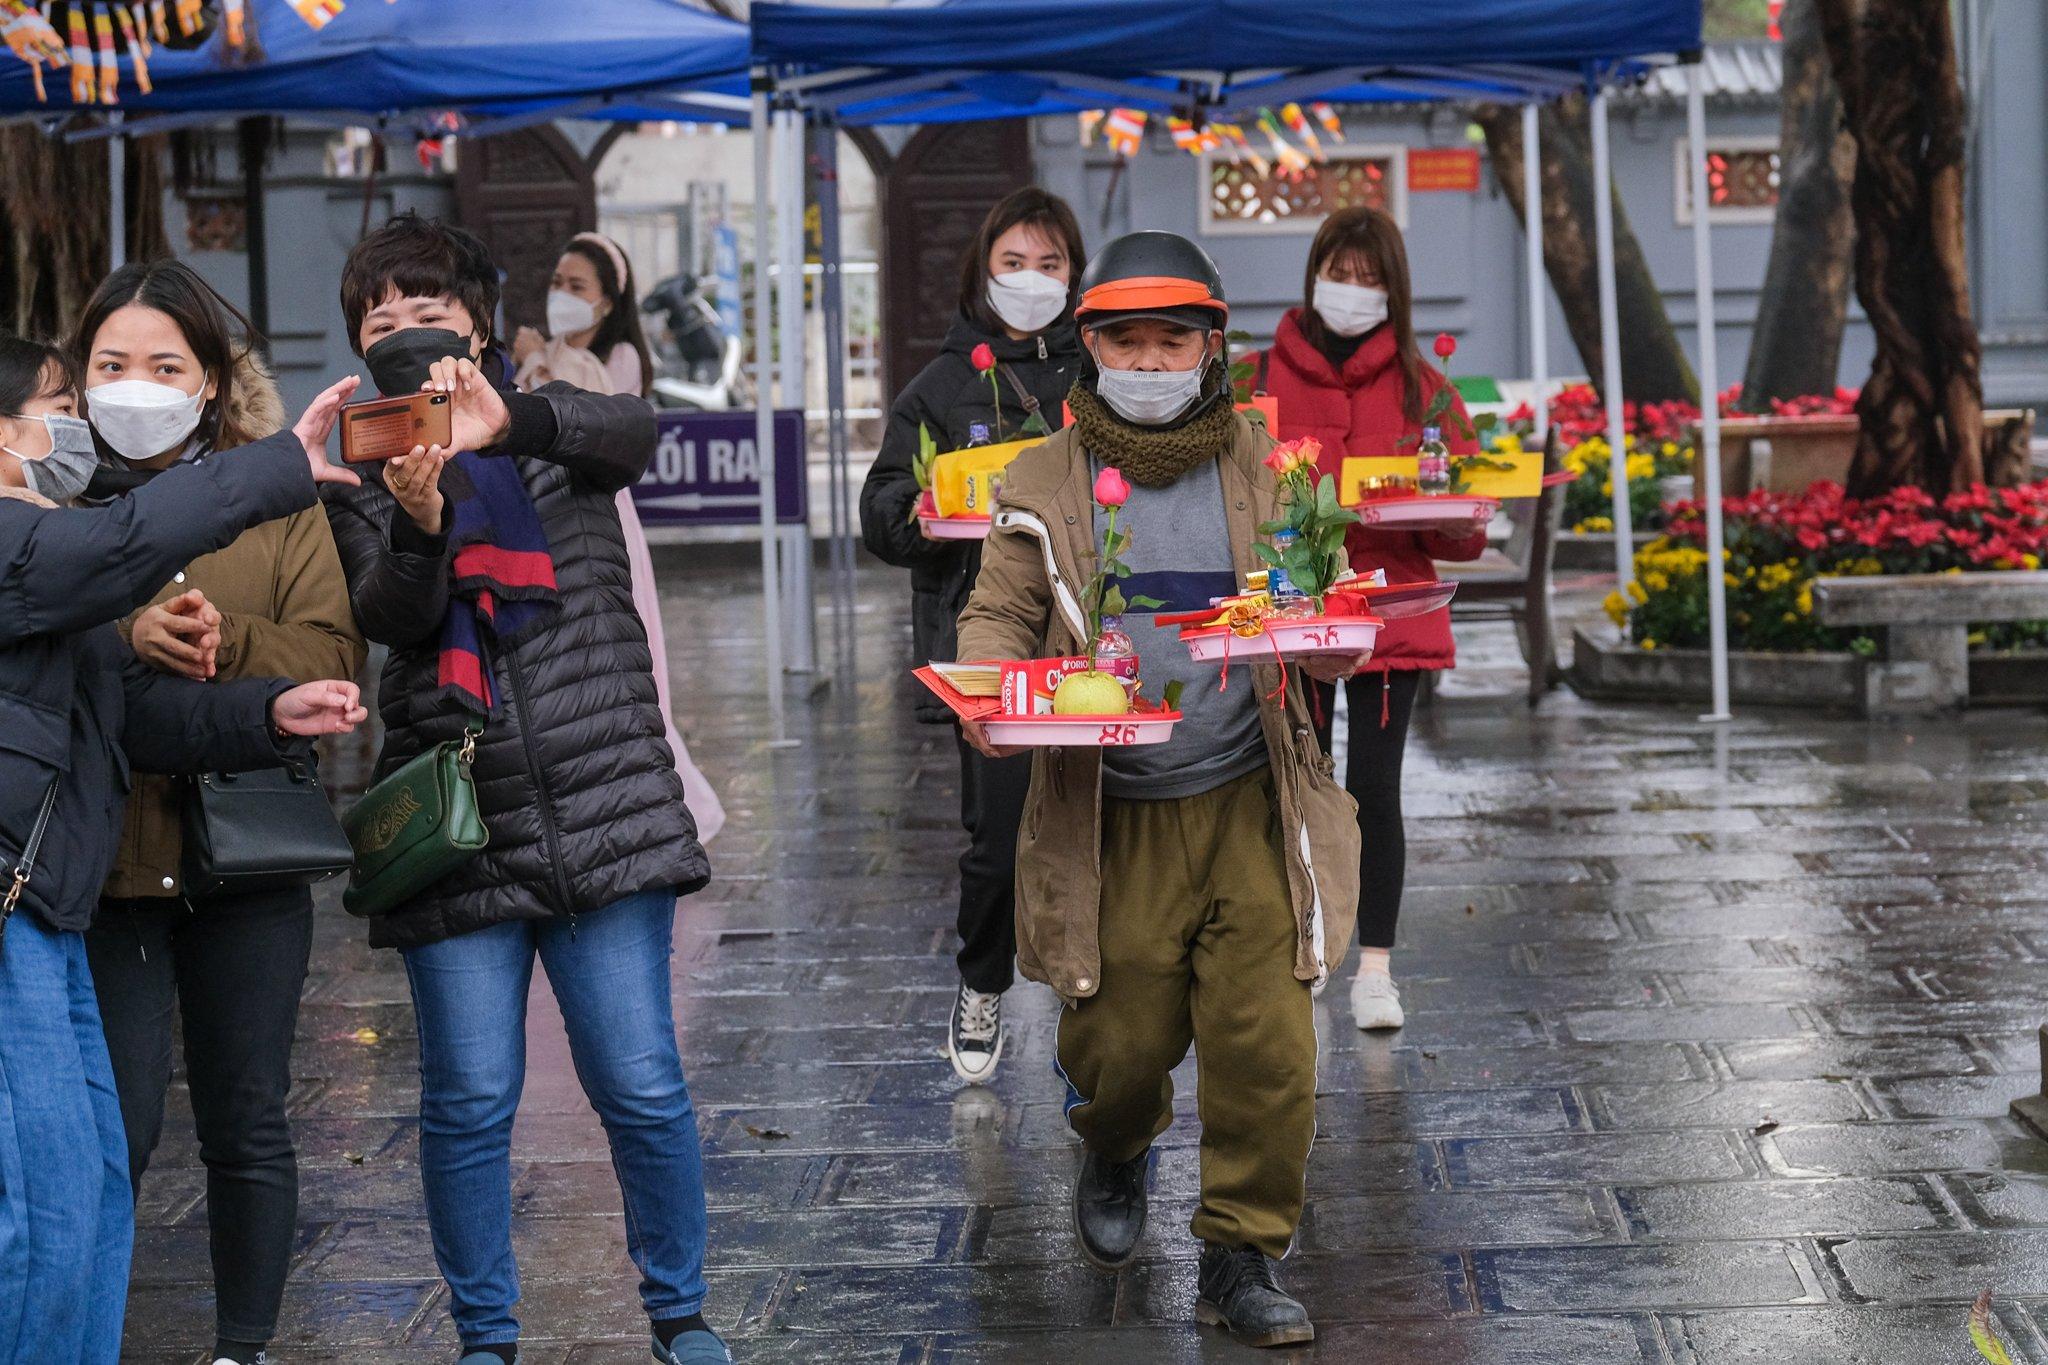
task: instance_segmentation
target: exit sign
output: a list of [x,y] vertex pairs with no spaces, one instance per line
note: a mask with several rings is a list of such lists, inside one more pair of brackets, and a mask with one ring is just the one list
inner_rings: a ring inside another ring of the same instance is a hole
[[1480,187],[1480,154],[1476,148],[1428,148],[1409,150],[1407,157],[1408,187],[1410,191],[1477,191]]

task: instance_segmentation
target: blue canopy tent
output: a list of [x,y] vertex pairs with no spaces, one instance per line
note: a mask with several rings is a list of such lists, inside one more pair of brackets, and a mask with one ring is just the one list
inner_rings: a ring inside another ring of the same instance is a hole
[[[841,124],[926,123],[1058,113],[1113,105],[1221,119],[1294,100],[1344,102],[1460,100],[1524,105],[1528,267],[1539,433],[1548,423],[1536,105],[1570,91],[1590,91],[1596,184],[1608,184],[1607,88],[1681,56],[1695,62],[1689,97],[1694,203],[1705,203],[1704,104],[1696,58],[1701,42],[1701,0],[1435,0],[1427,6],[1386,0],[961,0],[872,6],[756,1],[750,8],[757,70],[753,94],[757,205],[777,199],[787,220],[801,217],[800,134],[805,117]],[[1705,496],[1711,556],[1720,550],[1717,375],[1706,213],[1694,214],[1699,299]],[[1612,449],[1624,449],[1611,198],[1596,195],[1605,391]],[[1719,574],[1708,574],[1713,649],[1713,720],[1728,715],[1724,594]],[[1626,479],[1615,481],[1617,572],[1625,583],[1634,566]],[[782,736],[780,636],[772,616],[769,623],[769,695],[776,739]],[[801,357],[784,352],[783,401],[801,400]],[[756,270],[754,316],[764,336],[769,312],[769,275]],[[783,336],[798,334],[802,295],[784,288]],[[785,228],[782,280],[793,284],[798,238]],[[764,569],[772,611],[776,572],[764,513]],[[757,260],[771,255],[767,213],[756,214]],[[841,377],[835,355],[827,382],[836,428]],[[827,242],[828,338],[834,248]],[[772,505],[772,476],[764,466],[764,508]],[[843,492],[835,489],[835,532]],[[769,437],[764,405],[759,440]]]
[[[248,0],[258,21],[261,59],[241,66],[223,61],[221,36],[185,52],[158,45],[147,60],[154,91],[139,91],[129,57],[120,58],[123,131],[137,131],[239,115],[276,115],[374,125],[449,110],[484,113],[545,107],[564,117],[592,113],[625,95],[649,91],[668,111],[655,117],[690,117],[691,92],[727,77],[726,99],[706,107],[730,118],[752,56],[747,26],[676,0],[604,0],[602,19],[584,22],[554,0],[371,0],[350,4],[318,31],[308,26],[280,0]],[[0,61],[0,117],[57,116],[108,109],[71,103],[65,81],[46,77],[50,99],[38,104],[27,65]]]

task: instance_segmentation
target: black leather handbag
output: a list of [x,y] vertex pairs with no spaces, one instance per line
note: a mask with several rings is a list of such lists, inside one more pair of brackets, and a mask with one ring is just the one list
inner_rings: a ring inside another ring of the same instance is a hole
[[212,772],[196,777],[183,810],[183,871],[186,894],[196,897],[226,896],[307,886],[350,870],[355,853],[311,765],[296,765],[235,774]]

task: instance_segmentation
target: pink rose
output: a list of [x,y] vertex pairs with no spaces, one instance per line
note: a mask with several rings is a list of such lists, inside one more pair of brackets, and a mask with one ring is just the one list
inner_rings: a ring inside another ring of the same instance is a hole
[[1130,486],[1119,470],[1110,466],[1105,466],[1096,479],[1093,490],[1093,498],[1096,503],[1107,508],[1122,507],[1130,495]]
[[1321,448],[1319,441],[1311,437],[1303,437],[1276,445],[1263,460],[1264,465],[1282,479],[1298,470],[1313,470],[1318,462]]
[[985,373],[993,369],[997,362],[992,348],[985,342],[975,345],[970,355],[970,361],[976,370]]

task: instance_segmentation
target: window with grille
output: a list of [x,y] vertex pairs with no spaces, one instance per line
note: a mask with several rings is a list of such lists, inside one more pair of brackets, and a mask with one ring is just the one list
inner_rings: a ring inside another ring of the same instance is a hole
[[1336,146],[1330,149],[1328,161],[1312,163],[1298,174],[1288,175],[1269,155],[1264,175],[1242,151],[1235,162],[1225,150],[1204,153],[1199,221],[1207,234],[1313,232],[1330,213],[1359,204],[1384,210],[1406,227],[1405,147]]
[[[1751,223],[1770,222],[1774,217],[1780,190],[1779,139],[1769,136],[1746,138],[1710,138],[1707,147],[1707,191],[1710,222]],[[1678,224],[1688,226],[1692,223],[1690,145],[1684,137],[1674,142],[1675,212]]]

